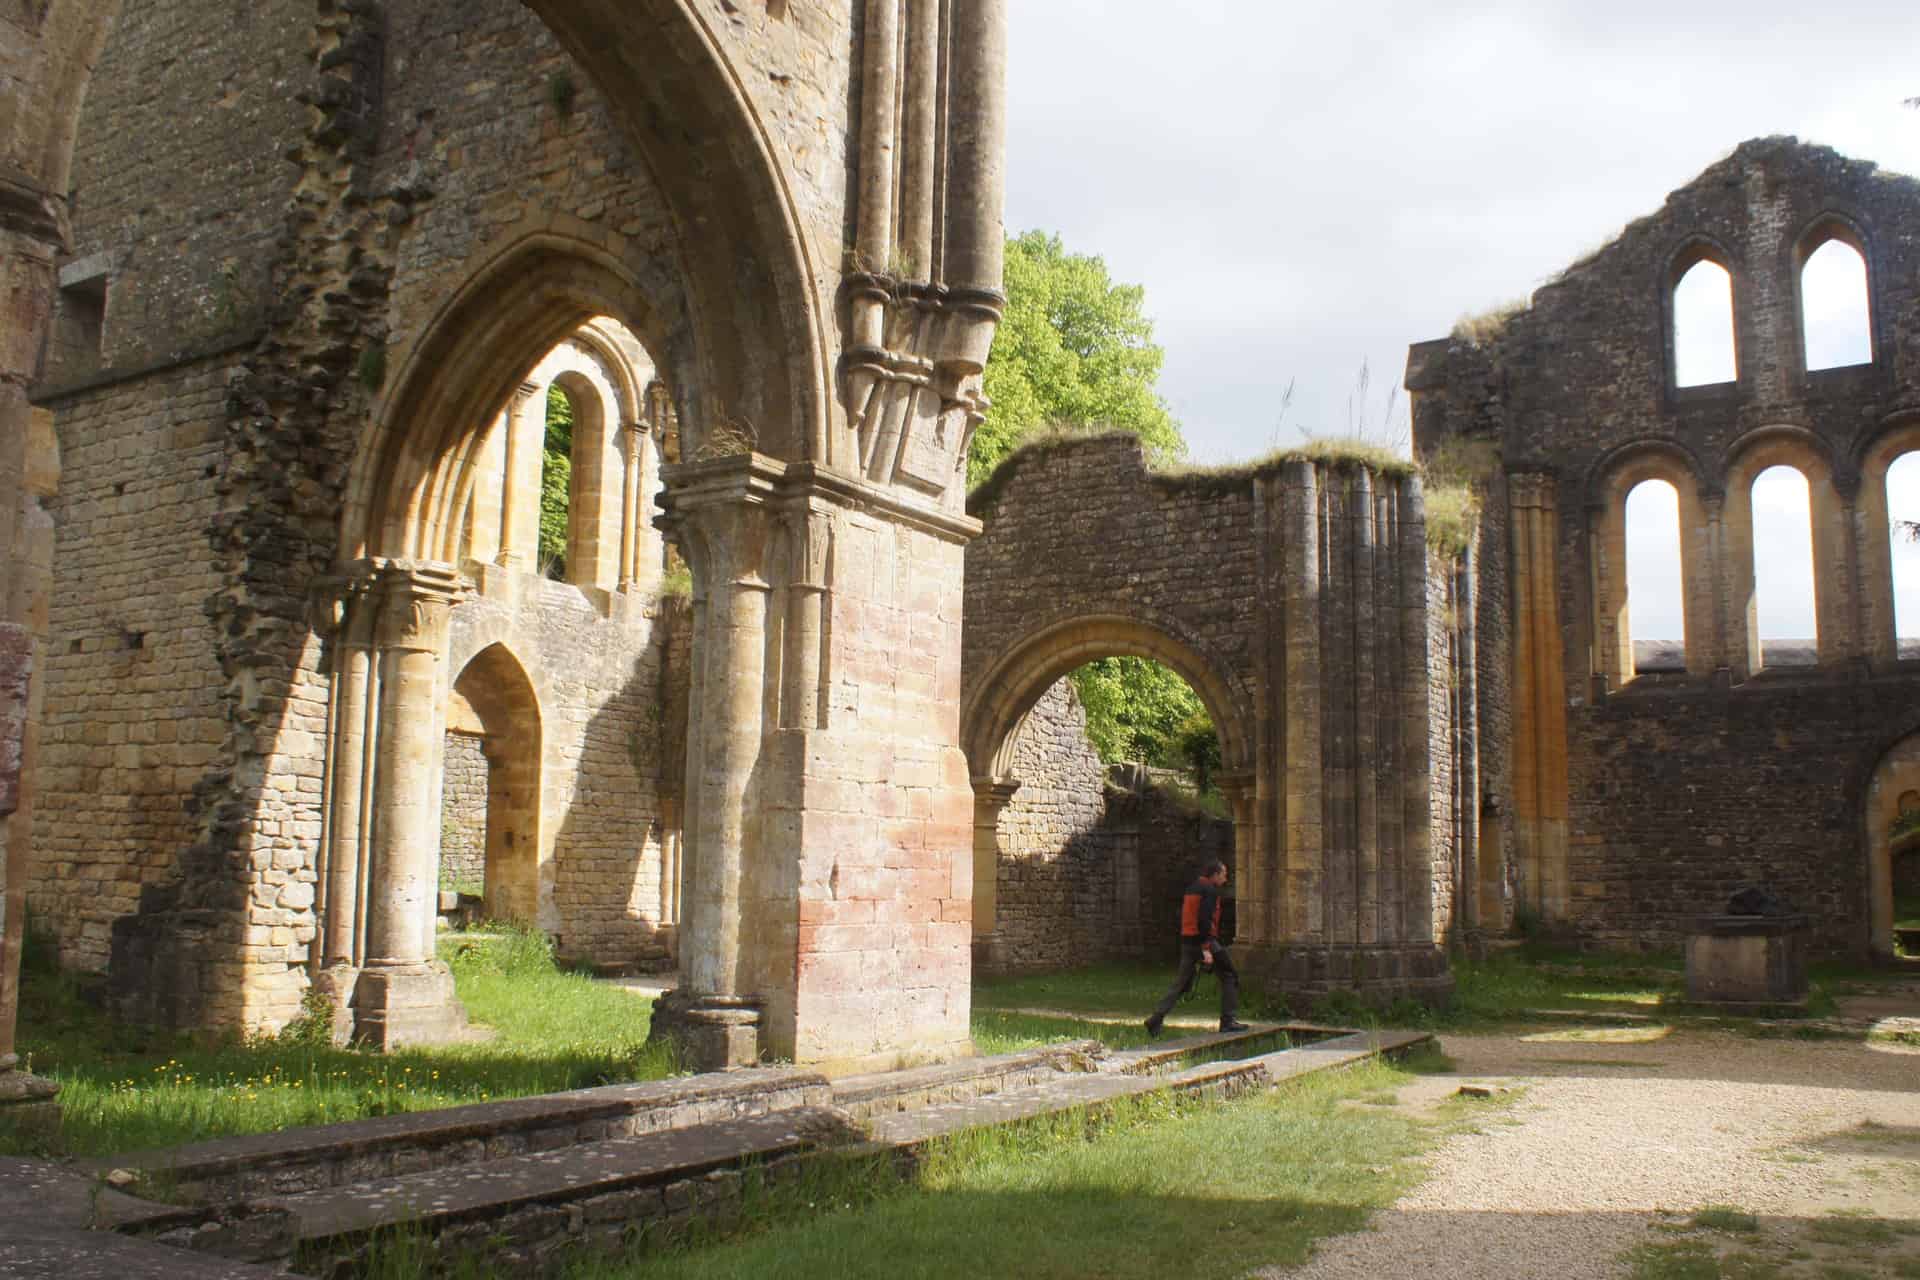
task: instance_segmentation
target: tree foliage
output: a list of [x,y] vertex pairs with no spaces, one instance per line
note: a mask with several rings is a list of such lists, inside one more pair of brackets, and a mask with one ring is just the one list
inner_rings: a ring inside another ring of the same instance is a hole
[[991,405],[986,420],[975,434],[968,461],[968,483],[976,484],[1027,437],[1045,429],[1132,431],[1140,436],[1156,460],[1183,457],[1186,448],[1177,424],[1155,387],[1164,358],[1144,309],[1144,289],[1112,282],[1102,258],[1068,252],[1057,235],[1031,230],[1006,242],[1005,284],[1008,302],[983,378]]
[[[1136,761],[1159,767],[1192,767],[1186,739],[1211,733],[1213,727],[1199,698],[1181,677],[1163,664],[1139,657],[1119,656],[1092,661],[1071,675],[1087,715],[1088,738],[1104,762]],[[1212,751],[1217,759],[1217,738]]]
[[557,384],[548,387],[542,460],[538,544],[538,562],[546,576],[558,579],[565,577],[571,490],[571,460],[574,418],[571,401]]

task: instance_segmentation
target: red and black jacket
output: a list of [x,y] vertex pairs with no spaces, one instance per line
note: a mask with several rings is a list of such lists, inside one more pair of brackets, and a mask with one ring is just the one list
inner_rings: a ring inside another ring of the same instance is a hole
[[1222,908],[1220,887],[1207,878],[1199,878],[1187,887],[1182,900],[1181,915],[1181,935],[1183,942],[1218,942]]

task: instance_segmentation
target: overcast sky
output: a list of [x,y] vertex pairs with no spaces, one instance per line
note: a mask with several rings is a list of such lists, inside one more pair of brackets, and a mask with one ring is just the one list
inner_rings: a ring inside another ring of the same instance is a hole
[[[1167,360],[1161,386],[1198,461],[1240,459],[1298,439],[1298,428],[1340,433],[1354,412],[1377,424],[1403,374],[1407,344],[1445,335],[1460,316],[1524,296],[1749,137],[1785,132],[1920,175],[1920,113],[1901,104],[1920,93],[1920,4],[1912,0],[1662,1],[1303,5],[1234,0],[1013,0],[1008,227],[1058,231],[1070,249],[1102,255],[1116,280],[1141,284]],[[1373,373],[1370,402],[1349,408],[1362,360]],[[1677,626],[1651,623],[1638,634],[1678,634]],[[1291,379],[1296,388],[1282,424],[1280,398]]]

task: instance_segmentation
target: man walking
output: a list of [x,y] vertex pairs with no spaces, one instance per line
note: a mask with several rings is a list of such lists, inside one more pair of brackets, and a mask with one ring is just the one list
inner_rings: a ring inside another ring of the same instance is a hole
[[1247,1025],[1236,1020],[1239,980],[1227,947],[1218,938],[1221,909],[1221,890],[1228,880],[1228,869],[1223,861],[1214,858],[1204,865],[1199,876],[1186,890],[1182,901],[1180,969],[1174,983],[1144,1024],[1150,1037],[1159,1036],[1165,1016],[1192,987],[1198,967],[1210,967],[1219,979],[1221,996],[1220,1031],[1225,1032],[1247,1030]]

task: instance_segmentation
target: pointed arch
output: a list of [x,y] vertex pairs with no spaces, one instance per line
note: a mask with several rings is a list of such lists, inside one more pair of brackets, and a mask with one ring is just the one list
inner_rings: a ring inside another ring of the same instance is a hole
[[1669,262],[1663,289],[1667,383],[1677,389],[1737,383],[1739,363],[1738,303],[1741,293],[1734,258],[1722,245],[1702,235],[1687,240]]
[[1809,373],[1874,363],[1878,347],[1874,335],[1873,275],[1868,241],[1855,221],[1831,210],[1815,218],[1794,242],[1792,275],[1802,368]]
[[448,728],[480,737],[488,767],[485,850],[485,896],[487,913],[495,919],[537,920],[547,877],[542,868],[544,725],[538,693],[524,666],[504,642],[495,641],[471,657],[451,683]]

